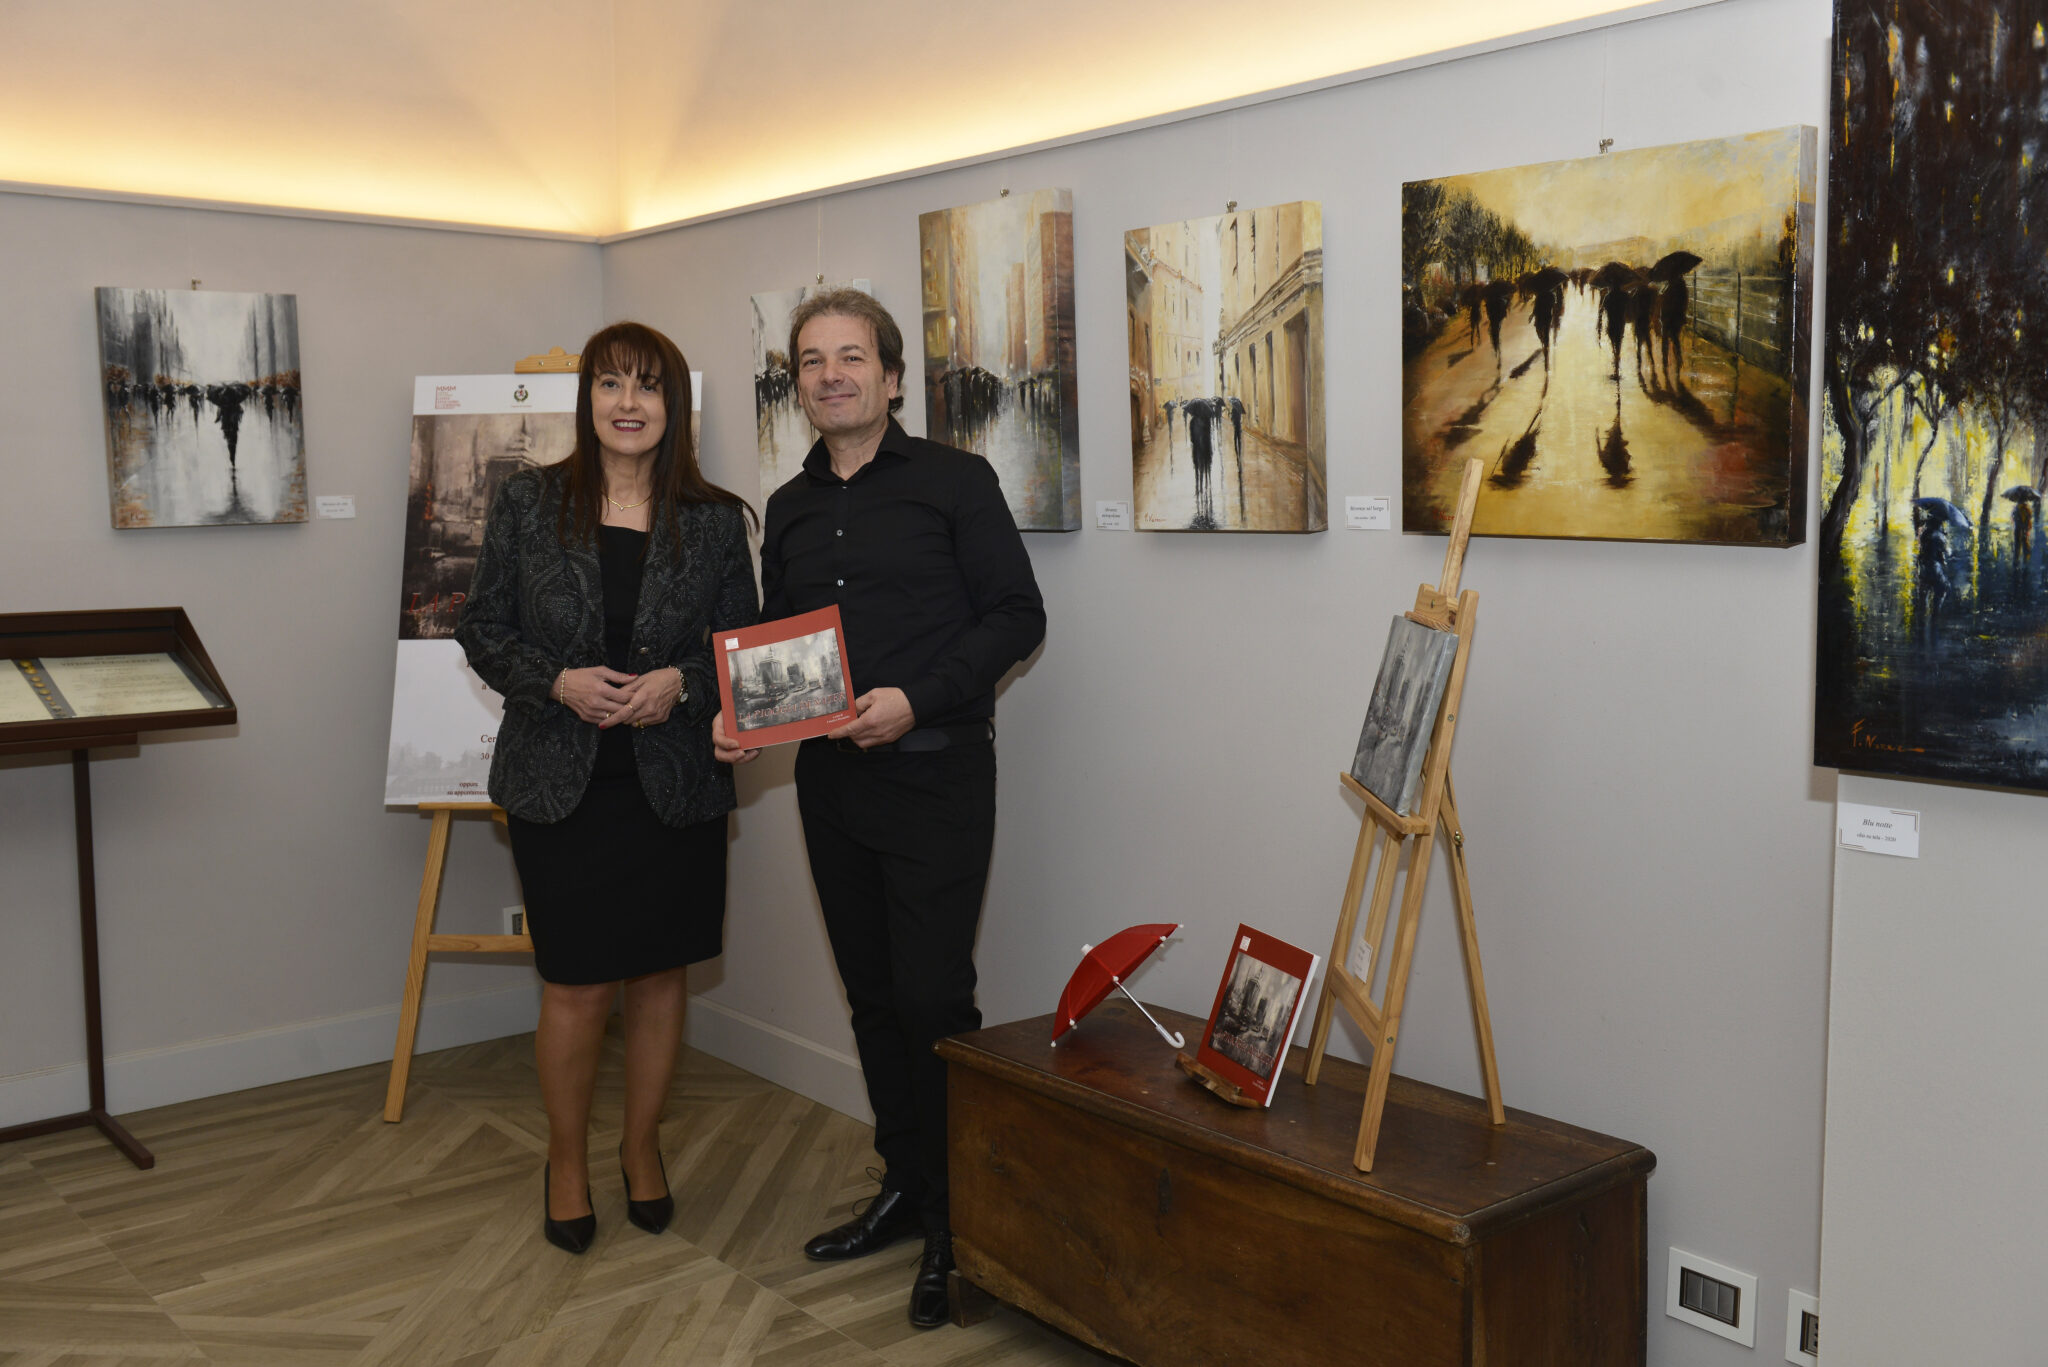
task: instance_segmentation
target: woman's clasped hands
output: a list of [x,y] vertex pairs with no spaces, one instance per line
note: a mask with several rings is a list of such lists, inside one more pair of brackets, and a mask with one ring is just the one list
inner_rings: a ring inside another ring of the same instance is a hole
[[580,719],[604,728],[625,724],[641,727],[665,723],[680,695],[681,672],[672,667],[637,676],[600,666],[564,670],[557,679],[556,698]]

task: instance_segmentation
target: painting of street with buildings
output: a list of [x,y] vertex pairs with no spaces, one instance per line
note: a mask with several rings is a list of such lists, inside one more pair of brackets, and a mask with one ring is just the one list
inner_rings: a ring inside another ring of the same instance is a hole
[[1322,328],[1322,239],[1320,203],[1304,201],[1130,231],[1124,236],[1135,525],[1140,530],[1309,532],[1327,529]]
[[[468,592],[490,502],[508,475],[527,465],[552,465],[567,457],[575,447],[575,415],[572,411],[446,412],[414,415],[401,584],[400,641],[452,638],[458,611]],[[516,377],[502,377],[507,393],[532,386]],[[568,396],[573,405],[573,378]]]
[[859,278],[840,285],[819,284],[751,295],[754,381],[756,404],[760,494],[762,503],[801,469],[804,458],[817,438],[807,419],[797,397],[793,365],[788,354],[790,317],[802,300],[828,289],[848,287],[871,294],[870,282]]
[[1407,183],[1402,190],[1403,530],[1449,532],[1464,464],[1476,455],[1488,464],[1472,530],[1477,534],[1791,546],[1805,540],[1806,392],[1816,155],[1816,130],[1795,128]]
[[2048,7],[1955,0],[1950,4],[1838,9],[1835,17],[1820,494],[1815,763],[1848,769],[2048,790],[2048,582],[2044,582],[2040,492],[2048,475],[2048,283],[2036,230],[2048,213],[2048,183],[2033,166],[2048,135]]
[[919,216],[927,437],[984,455],[994,467],[1017,525],[1024,530],[1076,530],[1081,526],[1071,192],[1043,190]]
[[96,292],[103,403],[107,426],[112,526],[119,528],[306,522],[306,479],[295,295],[101,287]]

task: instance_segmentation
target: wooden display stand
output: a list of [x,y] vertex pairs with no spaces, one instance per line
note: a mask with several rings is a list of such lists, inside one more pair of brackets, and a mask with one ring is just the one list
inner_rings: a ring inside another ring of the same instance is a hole
[[[1645,1191],[1656,1157],[1639,1145],[1516,1111],[1497,1124],[1481,1100],[1396,1077],[1385,1101],[1390,1120],[1375,1172],[1361,1175],[1350,1160],[1366,1068],[1331,1058],[1318,1088],[1299,1085],[1305,1050],[1292,1050],[1270,1108],[1231,1108],[1185,1080],[1136,1009],[1115,1000],[1096,1009],[1086,1029],[1047,1049],[1050,1015],[948,1038],[936,1047],[948,1066],[950,1214],[955,1237],[954,1321],[967,1324],[1000,1299],[1109,1354],[1149,1367],[1639,1367],[1644,1362],[1648,1293]],[[1202,1020],[1159,1010],[1162,1021],[1193,1034]]]
[[436,933],[434,928],[439,892],[454,816],[459,813],[487,813],[496,824],[505,824],[505,812],[494,804],[467,802],[422,802],[417,809],[433,816],[409,957],[400,1019],[384,1110],[384,1120],[395,1123],[401,1120],[423,997],[428,955],[435,952],[530,954],[533,946],[529,935],[473,935]]
[[[1392,1065],[1438,825],[1443,827],[1492,1124],[1504,1124],[1504,1111],[1464,853],[1465,838],[1458,817],[1450,772],[1450,757],[1472,638],[1478,594],[1458,587],[1484,464],[1476,460],[1467,463],[1456,517],[1439,586],[1422,585],[1408,620],[1457,635],[1455,656],[1424,761],[1422,793],[1414,816],[1397,813],[1345,772],[1339,780],[1363,801],[1365,809],[1313,1026],[1303,1080],[1312,1085],[1319,1081],[1335,1005],[1342,1005],[1372,1046],[1372,1061],[1353,1158],[1358,1170],[1372,1172],[1392,1071]],[[1380,858],[1363,936],[1370,955],[1364,979],[1351,972],[1348,958],[1376,841]],[[1372,999],[1371,979],[1379,971],[1383,942],[1397,881],[1402,884],[1399,919],[1382,1001]],[[1412,850],[1404,871],[1402,854]]]
[[171,654],[196,686],[205,704],[176,710],[80,715],[72,708],[65,717],[0,723],[0,756],[69,750],[72,769],[87,1056],[89,1105],[85,1111],[0,1129],[0,1143],[76,1128],[95,1127],[141,1170],[154,1167],[154,1155],[111,1116],[107,1109],[89,767],[90,749],[140,745],[166,730],[235,724],[237,708],[181,607],[0,615],[0,668],[15,670],[15,661],[91,656]]
[[[383,1117],[393,1123],[401,1120],[422,1003],[428,955],[434,952],[532,954],[532,944],[529,935],[451,935],[434,932],[439,891],[454,815],[461,813],[488,813],[496,824],[505,824],[505,812],[494,804],[467,802],[421,802],[417,809],[433,816],[410,950],[399,1024]],[[581,357],[555,345],[545,353],[531,354],[514,364],[513,374],[578,373]]]

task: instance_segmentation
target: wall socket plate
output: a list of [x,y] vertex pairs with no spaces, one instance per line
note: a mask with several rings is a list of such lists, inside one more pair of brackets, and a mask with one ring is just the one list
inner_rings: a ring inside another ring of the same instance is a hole
[[503,908],[503,916],[505,928],[504,933],[508,935],[520,935],[526,933],[524,904]]
[[[1818,1329],[1819,1303],[1817,1297],[1803,1291],[1791,1290],[1788,1294],[1785,1358],[1789,1362],[1805,1367],[1818,1367]],[[1815,1323],[1815,1351],[1809,1352],[1803,1347],[1804,1340],[1805,1318],[1811,1314]]]
[[[1756,1299],[1757,1279],[1753,1276],[1673,1246],[1669,1249],[1666,1315],[1751,1348],[1755,1346]],[[1733,1325],[1685,1307],[1681,1302],[1682,1276],[1687,1270],[1734,1289],[1736,1321]]]

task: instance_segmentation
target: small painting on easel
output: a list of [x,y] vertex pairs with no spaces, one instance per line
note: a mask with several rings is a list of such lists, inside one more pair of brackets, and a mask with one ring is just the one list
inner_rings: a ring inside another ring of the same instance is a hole
[[1319,956],[1240,924],[1219,991],[1197,1053],[1197,1062],[1237,1087],[1246,1102],[1269,1105],[1299,1020],[1308,985],[1320,961]]
[[1414,814],[1424,759],[1457,646],[1457,636],[1399,616],[1395,616],[1350,773],[1352,777],[1398,814]]

